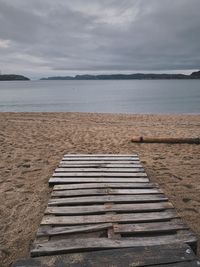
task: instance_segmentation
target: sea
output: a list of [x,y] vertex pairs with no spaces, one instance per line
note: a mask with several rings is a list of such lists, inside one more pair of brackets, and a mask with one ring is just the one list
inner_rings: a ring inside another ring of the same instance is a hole
[[200,114],[200,80],[65,80],[45,81],[12,81],[0,82],[0,112],[85,112],[108,113],[150,114]]

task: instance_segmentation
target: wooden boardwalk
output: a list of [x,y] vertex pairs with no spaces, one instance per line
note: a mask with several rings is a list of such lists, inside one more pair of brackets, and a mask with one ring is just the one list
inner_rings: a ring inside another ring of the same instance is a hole
[[[137,155],[65,155],[49,181],[49,185],[53,187],[52,193],[36,236],[34,244],[31,250],[31,257],[40,257],[35,259],[15,263],[14,267],[29,266],[35,266],[30,264],[35,262],[40,266],[46,262],[59,262],[59,265],[47,265],[52,266],[149,266],[166,264],[164,266],[200,266],[195,256],[197,241],[196,237],[193,233],[177,214],[172,205],[157,184],[150,182]],[[78,265],[72,265],[76,258],[80,259]],[[116,261],[116,254],[119,260]]]

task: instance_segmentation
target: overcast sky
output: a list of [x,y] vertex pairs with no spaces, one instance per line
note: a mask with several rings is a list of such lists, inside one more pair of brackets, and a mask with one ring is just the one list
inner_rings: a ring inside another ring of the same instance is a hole
[[0,69],[2,73],[14,73],[23,74],[33,78],[56,75],[73,75],[83,73],[129,73],[141,71],[152,72],[189,72],[200,68],[200,0],[0,0]]

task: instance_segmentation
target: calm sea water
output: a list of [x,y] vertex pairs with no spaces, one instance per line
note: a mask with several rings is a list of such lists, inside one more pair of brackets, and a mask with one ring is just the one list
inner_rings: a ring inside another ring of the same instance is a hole
[[6,82],[0,82],[0,111],[5,112],[9,111],[16,112],[91,112],[126,113],[196,113],[200,114],[200,80],[117,80],[105,81],[28,81]]

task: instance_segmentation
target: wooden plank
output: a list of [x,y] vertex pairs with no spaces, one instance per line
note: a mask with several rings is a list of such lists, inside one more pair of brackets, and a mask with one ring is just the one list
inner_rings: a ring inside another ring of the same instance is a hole
[[105,168],[111,168],[109,169],[116,168],[142,168],[144,167],[140,164],[128,163],[130,164],[108,164],[110,163],[106,164],[107,163],[99,164],[101,163],[97,164],[88,163],[82,164],[76,164],[72,163],[74,164],[66,163],[61,163],[59,166],[59,167],[67,169],[70,168],[102,168],[100,167]]
[[145,173],[125,173],[121,172],[115,173],[105,173],[87,172],[78,172],[72,173],[74,172],[70,172],[68,173],[55,173],[54,172],[53,177],[147,177],[147,174]]
[[111,173],[120,172],[118,173],[122,172],[125,173],[123,172],[133,173],[144,172],[144,169],[142,168],[111,168],[60,168],[60,167],[55,169],[55,172],[62,172],[66,173],[71,172],[84,172],[82,173],[89,172],[113,172]]
[[98,238],[76,239],[67,239],[56,241],[51,241],[43,243],[36,243],[33,248],[31,252],[31,256],[54,255],[52,254],[65,253],[82,251],[100,250],[105,249],[124,248],[133,247],[137,247],[142,246],[140,247],[150,246],[158,245],[173,244],[183,242],[189,244],[194,244],[197,240],[194,234],[189,231],[186,231],[185,234],[178,235],[180,234],[159,236],[126,238],[118,239]]
[[167,210],[167,211],[139,213],[131,214],[108,214],[96,215],[74,216],[44,216],[42,220],[41,225],[73,225],[88,224],[105,223],[134,222],[150,222],[163,221],[167,219],[177,218],[177,213],[173,211],[175,210]]
[[84,189],[101,188],[122,188],[120,189],[127,188],[144,188],[158,188],[158,184],[154,183],[136,183],[132,182],[134,183],[95,183],[77,184],[73,184],[55,185],[53,188],[54,192],[56,190],[71,190]]
[[93,158],[94,157],[138,157],[138,155],[136,154],[65,154],[64,157],[89,157]]
[[71,190],[62,190],[58,191],[58,190],[52,192],[52,196],[55,197],[62,197],[75,196],[79,196],[100,195],[125,195],[144,194],[158,194],[163,193],[162,190],[156,188],[154,189],[112,189],[108,188],[102,189],[102,188],[100,189],[89,189]]
[[[72,266],[81,267],[85,266],[90,267],[109,266],[122,267],[137,267],[149,267],[147,266],[155,267],[159,267],[161,263],[165,267],[172,267],[168,265],[173,263],[173,267],[183,267],[179,264],[185,263],[184,267],[198,267],[196,257],[188,245],[177,243],[179,244],[162,245],[158,246],[140,247],[117,249],[104,250],[100,251],[95,251],[79,253],[70,253],[61,255],[44,257],[32,258],[18,261],[11,267],[28,267],[32,266],[42,267],[46,266],[51,267]],[[192,264],[196,261],[196,265]]]
[[120,159],[114,158],[95,158],[91,159],[87,158],[78,159],[72,158],[73,159],[62,158],[61,161],[62,162],[66,164],[68,163],[73,164],[79,164],[84,163],[88,164],[92,163],[105,164],[105,163],[110,164],[108,163],[115,164],[141,164],[140,160],[137,158],[118,158]]
[[128,160],[133,161],[137,161],[140,159],[137,157],[133,157],[130,156],[126,157],[81,157],[83,158],[79,157],[63,157],[62,161],[78,161],[85,160],[83,161],[97,160],[102,161],[100,160],[105,161],[109,160],[116,161],[126,161]]
[[85,160],[73,161],[69,161],[61,160],[61,164],[71,165],[75,164],[73,165],[82,164],[141,164],[139,160],[133,160],[135,161],[131,160],[118,161],[110,160]]
[[169,199],[162,194],[156,194],[154,195],[127,195],[119,196],[115,195],[103,196],[96,196],[82,197],[78,197],[58,198],[53,199],[55,198],[50,199],[48,204],[49,206],[62,205],[71,204],[69,205],[85,204],[89,204],[94,203],[92,204],[101,203],[106,203],[110,202],[117,203],[131,203],[129,202],[135,203],[158,202],[165,201]]
[[89,225],[73,226],[57,227],[45,226],[41,226],[38,231],[37,234],[38,237],[45,236],[51,236],[69,234],[76,233],[84,233],[100,231],[105,229],[112,228],[112,223],[106,223],[104,224],[95,224]]
[[122,213],[129,212],[138,212],[161,211],[167,209],[173,209],[173,205],[169,202],[159,202],[157,203],[148,203],[142,204],[144,203],[128,204],[109,204],[101,205],[81,206],[74,206],[76,207],[70,206],[65,207],[67,206],[55,207],[51,206],[49,207],[45,210],[45,214],[64,215],[88,214],[96,214],[108,212],[124,212]]
[[102,183],[109,182],[114,183],[112,182],[119,183],[131,182],[140,183],[145,183],[149,182],[149,178],[108,178],[110,177],[104,178],[90,178],[92,177],[86,178],[59,178],[53,177],[49,179],[49,184],[63,184],[80,183]]
[[135,224],[120,224],[114,225],[114,232],[120,234],[134,234],[153,233],[157,233],[172,232],[178,230],[184,229],[188,229],[188,225],[187,227],[181,220],[175,220],[177,221],[158,222],[145,223]]
[[[193,260],[195,261],[178,262],[166,264],[166,263],[159,265],[161,264],[151,265],[137,265],[141,263],[139,263],[134,260],[130,258],[127,259],[127,253],[123,260],[123,266],[118,257],[117,253],[116,255],[116,259],[114,258],[109,261],[106,257],[107,256],[103,254],[104,258],[93,258],[91,259],[86,256],[86,252],[83,253],[73,253],[74,258],[71,254],[71,257],[65,255],[53,256],[34,258],[25,259],[17,261],[18,262],[13,263],[12,267],[47,267],[45,266],[52,267],[56,267],[67,266],[65,267],[73,266],[75,261],[75,266],[78,267],[88,266],[92,267],[107,266],[122,267],[126,266],[147,267],[199,267],[199,261]],[[111,265],[106,265],[106,264],[110,264]],[[91,253],[93,252],[88,252]]]

